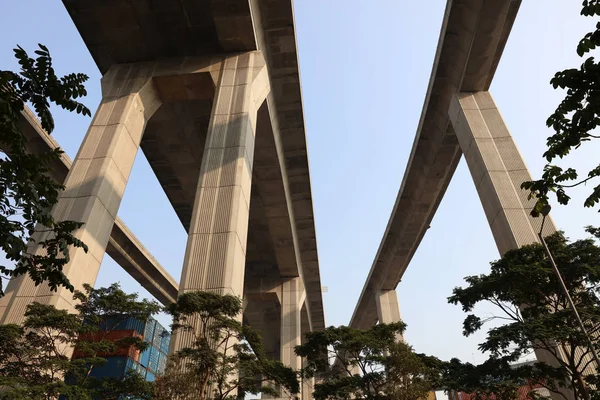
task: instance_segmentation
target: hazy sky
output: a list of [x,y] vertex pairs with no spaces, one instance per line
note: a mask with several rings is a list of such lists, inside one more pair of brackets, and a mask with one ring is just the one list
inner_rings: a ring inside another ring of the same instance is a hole
[[[328,326],[348,323],[382,237],[402,179],[418,123],[431,70],[446,1],[350,0],[295,0],[296,26],[322,283],[330,289],[323,295]],[[418,350],[442,357],[483,360],[476,347],[483,337],[462,338],[463,311],[445,301],[454,286],[461,285],[463,276],[485,272],[498,253],[467,167],[462,160],[436,215],[398,289],[402,317],[409,324],[405,339]],[[555,71],[581,63],[574,50],[578,40],[595,22],[579,16],[581,0],[528,0],[523,3],[494,80],[491,91],[533,175],[538,176],[544,163],[541,156],[548,131],[544,122],[562,97],[547,84]],[[64,8],[59,0],[4,0],[0,17],[0,69],[17,69],[11,50],[18,43],[32,54],[38,41],[50,47],[57,73],[83,72],[89,75],[87,104],[93,111],[100,101],[99,72]],[[187,236],[141,151],[138,155],[118,214],[134,233],[170,273],[179,280]],[[555,207],[553,214],[558,226],[574,239],[583,236],[583,225],[600,224],[598,213],[581,208],[582,194],[568,207]],[[91,119],[57,111],[55,138],[73,159]],[[125,290],[149,294],[106,255],[96,285],[120,282]],[[600,146],[578,151],[572,165],[584,167],[592,155],[597,159]]]

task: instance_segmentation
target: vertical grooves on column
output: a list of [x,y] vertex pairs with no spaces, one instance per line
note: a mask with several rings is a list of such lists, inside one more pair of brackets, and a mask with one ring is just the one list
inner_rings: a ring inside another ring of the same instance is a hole
[[215,216],[215,220],[213,230],[214,233],[221,233],[229,231],[229,223],[232,216],[233,196],[233,187],[223,187],[219,189],[219,197],[217,201],[217,206]]
[[195,265],[199,268],[187,268],[187,276],[185,281],[196,284],[201,284],[204,278],[205,265],[207,258],[208,246],[209,244],[207,235],[201,234],[196,234],[191,237],[190,261],[188,265]]
[[213,288],[222,287],[225,270],[225,256],[227,248],[227,234],[216,235],[213,235],[212,240],[208,262],[209,269],[210,273],[206,275],[206,288]]
[[236,169],[238,149],[237,147],[232,148],[230,147],[224,149],[223,163],[221,171],[220,182],[220,187],[234,185],[236,181]]
[[201,197],[201,206],[199,212],[197,223],[197,227],[196,231],[199,233],[209,233],[211,229],[213,215],[217,199],[217,193],[218,189],[213,187],[207,187],[199,194]]
[[219,75],[197,189],[194,216],[189,230],[188,249],[184,263],[185,274],[180,284],[180,291],[201,290],[224,292],[232,292],[236,295],[242,295],[240,285],[243,285],[244,259],[249,213],[248,195],[251,184],[251,163],[246,150],[254,148],[254,133],[250,124],[250,115],[256,115],[253,103],[247,100],[251,98],[253,65],[250,61],[253,57],[230,56],[224,58]]

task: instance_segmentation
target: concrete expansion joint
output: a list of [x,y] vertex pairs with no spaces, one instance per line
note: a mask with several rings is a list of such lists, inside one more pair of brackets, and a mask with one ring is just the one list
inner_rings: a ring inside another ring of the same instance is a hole
[[[101,128],[103,128],[115,126],[119,126],[119,125],[123,127],[127,133],[127,137],[131,140],[131,143],[135,146],[137,146],[136,142],[133,137],[127,125],[124,121],[120,121],[118,122],[109,123],[103,124],[97,124],[91,125]],[[105,157],[101,157],[99,158],[103,158]]]

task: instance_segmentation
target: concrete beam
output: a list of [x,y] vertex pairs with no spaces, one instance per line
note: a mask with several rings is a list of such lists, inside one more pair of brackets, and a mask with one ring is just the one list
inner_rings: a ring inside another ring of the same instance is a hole
[[[111,232],[109,242],[105,252],[160,302],[165,305],[175,302],[178,294],[178,284],[175,280],[158,262],[133,234],[127,227],[124,222],[117,217]],[[35,154],[46,152],[59,147],[58,143],[44,131],[36,117],[29,109],[25,107],[20,122],[20,127],[28,141],[28,150]],[[63,153],[61,160],[52,166],[52,177],[59,182],[64,182],[72,163],[68,156]]]
[[319,266],[310,177],[304,121],[292,1],[250,0],[257,46],[264,54],[268,66],[271,85],[271,93],[267,99],[273,135],[283,177],[288,213],[293,223],[293,237],[297,263],[302,266],[300,270],[307,293],[306,307],[311,319],[313,330],[323,330],[325,326]]

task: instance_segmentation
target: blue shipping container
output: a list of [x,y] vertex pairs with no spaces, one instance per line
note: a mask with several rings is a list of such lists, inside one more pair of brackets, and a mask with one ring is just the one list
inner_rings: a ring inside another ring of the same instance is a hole
[[167,359],[167,355],[161,352],[159,356],[159,358],[158,367],[156,372],[159,374],[163,374],[165,370],[166,366]]
[[133,367],[132,369],[136,371],[138,373],[143,377],[145,377],[146,373],[146,368],[145,368],[141,365],[139,363],[133,362]]
[[145,324],[141,321],[137,319],[123,316],[124,317],[113,317],[101,322],[99,328],[101,330],[134,330],[142,336],[144,332]]
[[125,372],[129,371],[130,370],[134,371],[138,373],[143,377],[147,376],[146,375],[147,370],[137,362],[136,362],[132,359],[128,358]]
[[138,365],[140,365],[132,359],[128,358],[127,361],[126,366],[125,373],[131,370],[135,371],[138,369]]
[[153,372],[156,372],[158,369],[158,367],[160,352],[158,349],[153,346],[151,348],[150,355],[150,359],[147,368]]
[[145,327],[145,323],[143,321],[133,318],[129,318],[125,323],[125,329],[128,330],[134,330],[141,335],[143,335]]
[[154,333],[153,340],[152,342],[155,347],[160,348],[163,332],[165,331],[163,327],[157,323],[156,326]]
[[107,362],[101,366],[97,366],[93,368],[91,372],[91,376],[100,378],[109,377],[120,377],[124,375],[127,366],[129,361],[133,362],[134,361],[126,357],[118,356],[111,357],[106,357]]
[[156,378],[155,379],[155,374],[149,371],[147,371],[146,376],[146,381],[153,382],[154,382]]
[[170,340],[171,336],[168,331],[164,330],[162,335],[160,348],[163,353],[168,354],[169,350]]
[[151,346],[142,352],[139,358],[139,363],[143,366],[147,368],[148,366],[149,361],[150,357]]
[[148,342],[152,342],[155,328],[157,322],[153,319],[149,319],[146,324],[144,334],[144,340]]

